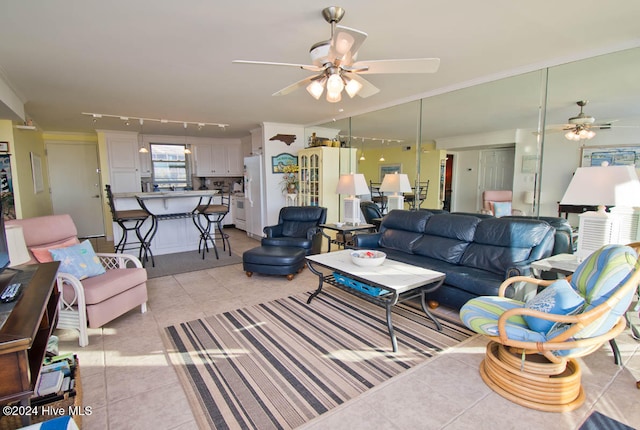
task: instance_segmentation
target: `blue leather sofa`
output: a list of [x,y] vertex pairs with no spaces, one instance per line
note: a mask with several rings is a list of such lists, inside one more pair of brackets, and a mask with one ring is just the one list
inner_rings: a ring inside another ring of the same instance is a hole
[[429,295],[428,299],[458,310],[470,299],[482,295],[497,295],[501,282],[511,276],[531,274],[530,263],[551,255],[554,245],[555,229],[544,221],[520,218],[481,218],[471,215],[449,214],[435,214],[425,210],[416,211],[394,210],[385,216],[377,233],[357,234],[354,238],[354,246],[358,248],[377,249],[386,253],[389,258],[446,273],[443,286]]

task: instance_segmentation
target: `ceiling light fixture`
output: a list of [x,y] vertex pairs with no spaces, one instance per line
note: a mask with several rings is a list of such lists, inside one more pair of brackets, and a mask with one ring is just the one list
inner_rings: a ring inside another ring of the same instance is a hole
[[180,120],[162,119],[129,116],[97,113],[83,112],[80,114],[89,116],[93,118],[94,122],[99,118],[114,118],[126,121],[132,120],[145,121],[158,122],[164,124],[185,124],[197,126],[200,130],[201,129],[206,126],[217,126],[223,129],[230,126],[229,124],[216,123],[202,122],[193,122]]
[[325,75],[312,80],[306,88],[310,95],[318,101],[321,97],[326,86],[326,101],[333,103],[341,101],[342,97],[342,91],[345,90],[350,98],[354,98],[363,87],[361,83],[355,79],[346,77],[342,75],[342,71],[336,67],[329,67],[326,71]]
[[187,124],[185,121],[183,125],[185,130],[184,147],[184,153],[187,154],[191,154],[191,151],[188,145],[187,144]]
[[587,139],[591,139],[597,134],[587,125],[577,125],[573,128],[568,130],[565,136],[566,139],[574,141],[578,141]]
[[143,119],[139,119],[140,127],[140,134],[139,132],[141,139],[141,146],[139,149],[139,153],[149,153],[149,151],[144,144],[143,129],[143,125],[144,121]]

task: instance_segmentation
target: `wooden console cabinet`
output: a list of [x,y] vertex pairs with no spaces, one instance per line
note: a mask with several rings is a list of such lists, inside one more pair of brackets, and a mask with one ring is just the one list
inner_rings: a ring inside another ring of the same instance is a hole
[[[0,404],[4,405],[18,400],[27,406],[34,389],[44,357],[49,337],[56,325],[58,316],[58,290],[55,283],[59,262],[53,262],[35,265],[21,266],[20,269],[24,271],[13,278],[13,282],[23,282],[23,291],[7,319],[0,329]],[[0,277],[0,287],[4,288],[11,280],[10,276],[14,275],[13,269],[7,269]],[[28,281],[21,281],[25,274],[31,275]]]

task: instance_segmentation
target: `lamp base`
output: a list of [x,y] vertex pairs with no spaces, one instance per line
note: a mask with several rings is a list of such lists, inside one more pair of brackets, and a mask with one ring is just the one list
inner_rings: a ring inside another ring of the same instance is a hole
[[398,209],[403,210],[404,208],[404,199],[403,195],[399,195],[396,194],[389,196],[387,198],[387,207],[388,211],[395,209]]
[[344,207],[343,218],[345,223],[351,225],[359,225],[361,220],[360,215],[360,199],[356,197],[344,197]]

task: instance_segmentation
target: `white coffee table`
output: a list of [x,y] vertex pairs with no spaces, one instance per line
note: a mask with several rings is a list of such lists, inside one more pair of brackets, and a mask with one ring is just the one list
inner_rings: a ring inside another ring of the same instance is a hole
[[[320,293],[325,282],[375,304],[385,307],[387,324],[394,352],[397,352],[397,341],[394,333],[392,321],[392,307],[396,304],[412,298],[421,297],[421,306],[426,315],[434,321],[438,330],[442,330],[441,325],[428,309],[426,302],[426,294],[435,290],[441,286],[445,278],[445,274],[443,273],[396,261],[387,258],[381,266],[373,267],[363,267],[355,265],[352,261],[350,254],[353,250],[343,250],[335,252],[306,256],[307,265],[311,271],[319,277],[318,289],[308,298],[307,305]],[[336,281],[332,273],[334,272],[369,286],[383,289],[384,293],[378,296],[373,296],[349,287]],[[330,273],[323,273],[321,269],[328,269]]]

